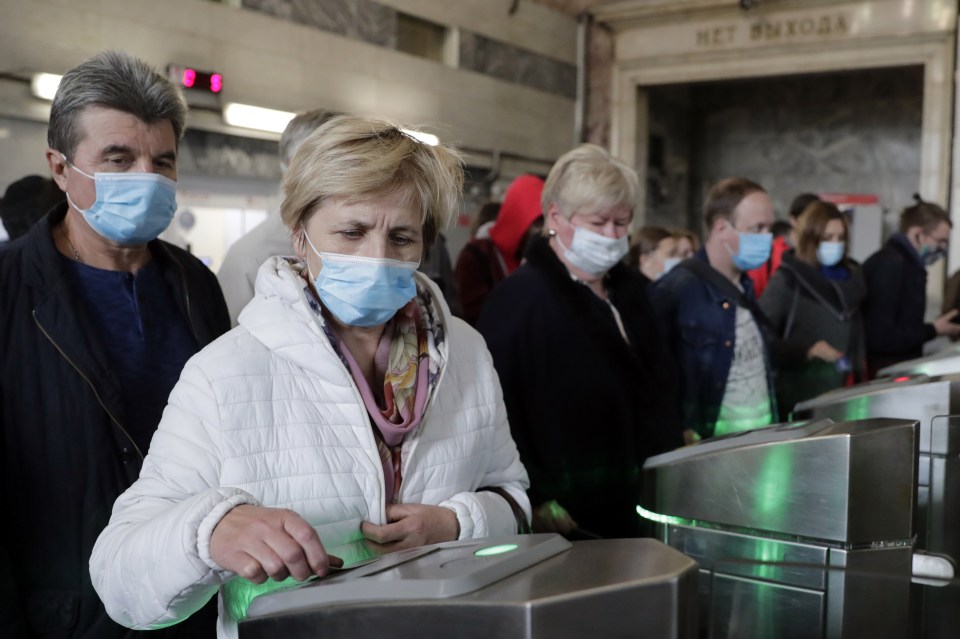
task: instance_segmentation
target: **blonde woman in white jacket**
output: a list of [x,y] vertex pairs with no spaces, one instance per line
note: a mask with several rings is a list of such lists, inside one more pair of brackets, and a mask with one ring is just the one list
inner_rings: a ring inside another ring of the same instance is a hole
[[285,177],[281,212],[299,256],[270,258],[259,270],[255,297],[240,315],[239,326],[190,359],[173,391],[137,482],[116,502],[110,522],[98,540],[89,564],[94,585],[112,618],[132,628],[158,628],[186,618],[221,589],[220,637],[233,637],[251,596],[286,579],[302,580],[371,555],[444,541],[515,533],[529,520],[528,479],[510,434],[498,380],[482,338],[461,320],[452,317],[436,287],[415,268],[457,208],[463,175],[457,153],[442,146],[427,146],[386,122],[341,116],[320,127],[298,150]]

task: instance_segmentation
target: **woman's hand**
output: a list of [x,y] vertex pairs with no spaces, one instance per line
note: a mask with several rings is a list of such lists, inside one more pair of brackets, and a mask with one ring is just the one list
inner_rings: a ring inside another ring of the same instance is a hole
[[361,530],[365,538],[371,542],[370,546],[381,552],[393,552],[425,545],[458,539],[460,531],[456,514],[453,510],[443,507],[420,504],[387,504],[386,511],[388,523],[383,525],[376,525],[369,522],[363,522]]
[[327,555],[318,535],[311,525],[296,513],[290,510],[260,507],[251,505],[240,505],[230,510],[215,527],[210,540],[210,556],[218,565],[256,584],[264,583],[268,577],[280,581],[290,576],[300,582],[315,574],[321,576],[327,574],[330,566],[342,566],[342,559]]
[[577,528],[577,524],[572,518],[567,511],[554,500],[551,500],[540,505],[533,511],[532,524],[532,529],[534,533],[548,532],[554,532],[562,534],[567,534]]
[[819,340],[807,351],[807,360],[819,359],[829,363],[834,363],[843,356],[843,352],[836,349],[824,340]]

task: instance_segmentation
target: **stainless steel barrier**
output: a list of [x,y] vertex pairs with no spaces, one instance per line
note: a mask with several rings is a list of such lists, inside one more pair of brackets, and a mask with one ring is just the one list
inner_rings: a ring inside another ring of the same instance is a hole
[[711,629],[711,638],[767,639],[905,638],[912,634],[911,589],[918,436],[916,421],[877,419],[836,423],[828,419],[774,426],[713,439],[647,460],[645,467],[645,490],[640,513],[657,523],[662,541],[697,560],[701,568],[700,626]]
[[[916,526],[919,547],[931,552],[944,554],[955,559],[960,557],[960,375],[903,375],[830,392],[797,405],[794,410],[794,417],[800,419],[831,418],[840,420],[882,417],[918,420],[920,429],[917,481],[918,507]],[[951,599],[941,591],[929,591],[925,598],[921,615],[924,625],[924,636],[930,638],[956,638],[960,622],[960,599]]]
[[375,562],[290,590],[255,597],[239,627],[239,639],[364,638],[387,635],[394,639],[454,637],[458,639],[523,638],[549,639],[644,636],[668,639],[694,639],[697,635],[697,565],[693,560],[653,539],[622,539],[570,542],[555,534],[539,534],[445,543],[383,556]]
[[920,358],[904,361],[884,368],[877,372],[878,377],[883,378],[923,374],[930,376],[960,374],[960,346],[952,346],[942,351]]

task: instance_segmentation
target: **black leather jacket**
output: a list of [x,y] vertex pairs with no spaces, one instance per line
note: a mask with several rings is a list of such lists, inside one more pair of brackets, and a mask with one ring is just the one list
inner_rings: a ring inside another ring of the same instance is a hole
[[[50,233],[64,218],[67,208],[65,203],[52,210],[24,236],[0,250],[0,448],[4,524],[0,529],[0,637],[109,638],[141,636],[110,621],[90,583],[88,562],[95,540],[108,521],[114,500],[138,477],[144,451],[139,451],[125,429],[120,386],[112,370],[101,335],[110,333],[95,325],[72,287]],[[148,245],[200,348],[230,328],[227,309],[215,276],[197,259],[178,248],[157,239]],[[175,630],[177,636],[210,636],[211,628],[193,635],[186,626]],[[163,633],[150,632],[151,639],[158,639]]]

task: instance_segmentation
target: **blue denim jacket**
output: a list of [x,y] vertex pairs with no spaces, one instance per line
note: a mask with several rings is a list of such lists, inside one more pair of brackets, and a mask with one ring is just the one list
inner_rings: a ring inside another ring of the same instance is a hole
[[[662,334],[678,365],[680,377],[681,418],[684,429],[693,429],[702,437],[712,437],[723,398],[735,350],[737,301],[703,280],[689,269],[677,267],[658,280],[650,290],[655,311],[658,317]],[[764,334],[765,354],[769,394],[771,399],[771,415],[777,415],[769,345]],[[741,274],[740,283],[748,297],[754,297],[752,282],[746,274]],[[709,263],[704,249],[700,249],[693,258]],[[765,327],[760,323],[761,334]]]

